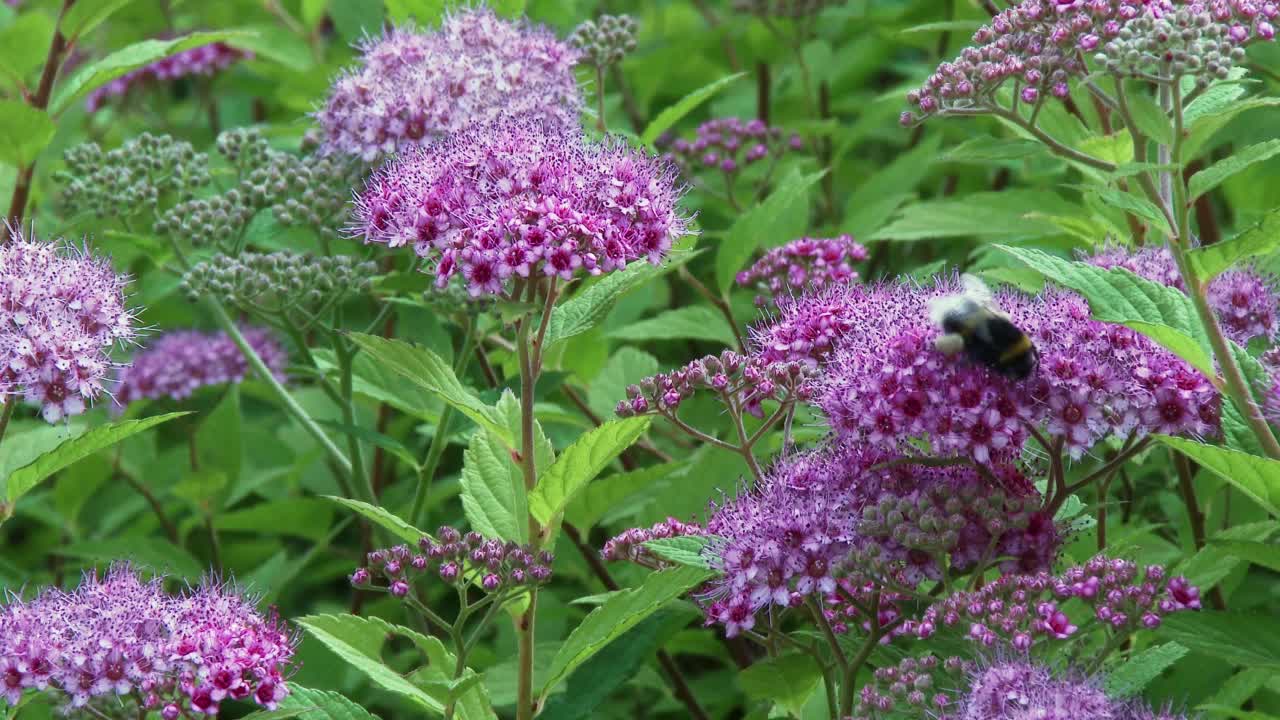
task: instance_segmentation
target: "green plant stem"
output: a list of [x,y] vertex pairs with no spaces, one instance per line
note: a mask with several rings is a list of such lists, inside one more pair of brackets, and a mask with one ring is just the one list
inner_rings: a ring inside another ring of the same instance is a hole
[[376,505],[376,496],[371,479],[364,462],[361,441],[353,432],[356,425],[354,405],[353,376],[354,351],[346,341],[335,333],[333,337],[333,345],[340,370],[340,392],[341,400],[340,407],[344,423],[347,427],[352,471],[352,480],[364,495],[367,502]]
[[875,592],[873,596],[868,615],[872,626],[871,630],[858,653],[844,670],[840,690],[840,718],[852,716],[854,700],[857,694],[854,687],[857,674],[877,646],[882,635],[882,630],[879,623],[879,593]]
[[[521,440],[520,463],[526,492],[532,492],[537,484],[534,429],[534,410],[537,375],[530,332],[531,318],[526,316],[517,322],[517,337],[516,344],[521,380]],[[537,587],[529,589],[529,605],[516,621],[516,629],[518,637],[518,668],[516,714],[517,720],[532,720],[535,714],[533,680],[534,653],[535,647],[534,634],[537,599]],[[542,536],[542,529],[531,513],[528,518],[530,541],[537,546]],[[549,296],[555,292],[551,289]]]
[[842,675],[847,673],[849,664],[848,660],[840,645],[838,638],[817,601],[811,601],[807,604],[815,620],[831,648],[835,662]]
[[14,413],[18,401],[15,396],[7,396],[1,404],[3,409],[0,413],[0,443],[2,443],[11,419]]
[[[418,474],[418,481],[410,515],[410,520],[421,527],[430,527],[427,506],[435,474],[447,445],[453,417],[453,409],[451,405],[445,404],[442,410],[425,459]],[[465,327],[465,334],[461,350],[454,363],[454,375],[461,378],[468,368],[476,346],[476,337],[469,321]]]
[[596,78],[597,120],[597,129],[602,133],[608,133],[605,109],[605,91],[604,70],[604,66],[597,66],[595,70]]
[[[1104,160],[1079,151],[1064,144],[1046,133],[1036,125],[1027,121],[1014,111],[1005,108],[995,107],[990,110],[991,114],[1005,119],[1023,129],[1050,148],[1057,154],[1068,159],[1105,172],[1112,172],[1116,170],[1117,166]],[[956,114],[979,114],[977,113],[952,113]]]
[[[1207,539],[1204,514],[1200,508],[1194,486],[1194,472],[1190,459],[1185,455],[1171,449],[1170,451],[1179,481],[1179,490],[1186,508],[1194,545],[1197,551],[1204,549]],[[1225,611],[1227,606],[1220,586],[1214,586],[1209,594],[1209,600],[1216,610]]]
[[722,297],[715,294],[704,284],[693,275],[683,264],[677,271],[681,279],[711,303],[725,318],[735,336],[739,352],[745,352],[746,343],[739,329],[728,302]]

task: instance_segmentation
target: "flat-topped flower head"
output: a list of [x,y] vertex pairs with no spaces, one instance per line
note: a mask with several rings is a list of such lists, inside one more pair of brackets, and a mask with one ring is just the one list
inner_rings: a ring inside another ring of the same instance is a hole
[[113,367],[110,355],[114,347],[134,339],[134,314],[126,307],[124,290],[129,278],[116,273],[108,260],[94,256],[87,250],[60,239],[48,242],[26,237],[14,230],[12,241],[0,247],[0,395],[18,394],[29,402],[40,405],[45,419],[51,423],[79,414],[103,392],[104,383]]
[[430,145],[406,151],[375,174],[357,199],[355,231],[367,241],[397,247],[411,244],[418,255],[429,260],[440,287],[459,275],[472,296],[507,294],[516,280],[544,277],[566,279],[618,270],[635,261],[661,262],[675,240],[687,233],[687,221],[676,205],[681,194],[672,167],[614,138],[601,143],[589,143],[580,131],[525,117],[468,127]]
[[0,611],[0,692],[12,708],[27,689],[52,694],[68,712],[91,707],[99,718],[124,704],[133,717],[154,709],[165,717],[217,715],[224,700],[243,700],[271,710],[289,692],[284,678],[298,639],[274,613],[260,613],[255,602],[230,585],[210,579],[175,596],[164,593],[162,577],[146,581],[128,565],[114,565],[102,578],[90,572],[73,592],[49,588],[29,602],[13,597]]
[[756,298],[756,305],[763,307],[776,300],[779,296],[811,292],[832,285],[846,284],[858,280],[859,274],[851,265],[867,260],[868,254],[865,247],[846,234],[835,238],[816,238],[804,237],[770,250],[759,260],[736,276],[737,284],[744,287],[755,287],[760,294]]
[[324,107],[316,113],[327,150],[360,157],[367,161],[425,144],[475,122],[490,122],[504,115],[529,114],[568,128],[577,124],[581,101],[573,69],[582,55],[580,50],[558,39],[549,29],[526,22],[505,20],[483,6],[446,14],[441,27],[422,33],[411,27],[393,28],[380,37],[368,39],[361,44],[362,62],[337,77]]
[[[120,372],[115,400],[123,407],[134,401],[164,397],[179,400],[186,398],[201,387],[241,382],[249,372],[249,365],[242,352],[225,332],[207,333],[191,330],[180,330],[164,334],[133,358],[132,364]],[[255,327],[243,327],[240,332],[280,382],[285,379],[284,369],[288,361],[288,355],[268,330]]]
[[240,60],[252,57],[252,53],[235,48],[220,41],[183,51],[127,73],[92,92],[85,103],[89,111],[94,112],[107,104],[111,99],[125,96],[136,87],[152,82],[168,82],[184,77],[195,75],[211,76],[225,69]]

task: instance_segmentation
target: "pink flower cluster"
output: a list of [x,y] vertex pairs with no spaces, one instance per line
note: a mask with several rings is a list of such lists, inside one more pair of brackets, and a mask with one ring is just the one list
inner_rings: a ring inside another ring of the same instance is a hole
[[684,523],[670,516],[666,520],[655,524],[649,528],[635,528],[629,529],[607,541],[602,550],[601,555],[607,561],[628,561],[656,569],[668,566],[668,562],[654,555],[644,544],[653,540],[687,536],[706,536],[706,530],[695,523]]
[[[191,330],[167,332],[133,359],[132,365],[123,369],[119,374],[116,400],[121,408],[137,400],[166,397],[176,400],[185,399],[201,387],[241,382],[249,372],[249,365],[243,354],[225,332],[207,333]],[[280,381],[285,380],[284,369],[288,361],[287,354],[268,330],[255,327],[242,327],[241,331],[246,340]]]
[[441,526],[437,532],[438,543],[425,536],[418,542],[418,553],[404,545],[368,552],[367,566],[358,568],[349,578],[355,587],[382,587],[394,597],[403,598],[409,594],[415,581],[426,579],[429,574],[450,585],[465,587],[475,583],[489,593],[545,584],[551,577],[551,565],[554,559],[550,552],[537,550],[532,546],[485,538],[476,532],[463,533],[449,526]]
[[315,114],[329,150],[370,160],[427,144],[441,136],[476,122],[489,122],[505,115],[534,115],[555,126],[576,127],[581,101],[573,70],[582,52],[556,38],[550,30],[524,21],[514,22],[502,19],[486,8],[479,7],[448,14],[439,29],[421,34],[412,28],[392,28],[384,36],[363,42],[361,64],[343,73],[334,83],[325,107]]
[[[1037,105],[1051,95],[1063,99],[1070,93],[1069,82],[1087,74],[1086,56],[1106,49],[1120,57],[1158,50],[1170,52],[1170,57],[1152,57],[1152,61],[1178,61],[1186,64],[1185,73],[1220,65],[1216,43],[1204,49],[1214,57],[1187,62],[1186,49],[1176,59],[1159,36],[1169,34],[1164,25],[1151,22],[1187,12],[1186,29],[1199,38],[1207,26],[1237,46],[1259,39],[1272,39],[1276,32],[1273,23],[1280,12],[1276,3],[1268,0],[1026,0],[999,13],[973,35],[973,44],[953,61],[942,63],[920,89],[910,92],[907,99],[917,111],[902,113],[905,125],[936,114],[984,112],[997,106],[996,92],[1008,82],[1014,82],[1015,101]],[[1128,29],[1130,34],[1148,29],[1154,36],[1135,46],[1124,33]],[[1127,60],[1124,69],[1135,70]]]
[[929,299],[960,292],[954,281],[942,281],[928,288],[902,282],[868,286],[841,286],[783,303],[778,318],[753,332],[759,354],[770,360],[803,360],[826,363],[816,396],[834,431],[849,439],[895,452],[905,452],[907,441],[928,438],[935,456],[966,455],[982,463],[1004,463],[1018,456],[1032,426],[1043,426],[1051,438],[1060,439],[1073,457],[1080,457],[1104,436],[1152,433],[1205,436],[1218,432],[1220,399],[1212,384],[1191,366],[1130,329],[1091,320],[1088,304],[1074,293],[1051,289],[1033,298],[1010,292],[996,292],[996,302],[1039,348],[1039,367],[1029,379],[1016,382],[982,365],[939,352],[933,344],[941,332],[929,318]]
[[682,403],[700,390],[717,394],[724,403],[759,417],[763,414],[761,403],[767,400],[782,402],[793,400],[806,401],[810,400],[809,382],[814,376],[813,370],[804,364],[792,362],[769,362],[757,356],[744,356],[728,349],[718,356],[709,355],[694,361],[677,370],[648,377],[626,389],[627,399],[619,402],[615,411],[621,418],[653,413],[673,417]]
[[841,589],[859,588],[869,580],[914,586],[928,577],[938,578],[941,564],[964,571],[1004,562],[1012,569],[1039,570],[1048,567],[1056,556],[1060,538],[1051,521],[1038,512],[1039,498],[1028,482],[1012,471],[993,483],[971,466],[927,467],[902,464],[861,444],[830,445],[779,460],[755,487],[713,509],[706,529],[715,539],[708,549],[710,561],[723,574],[711,582],[706,593],[708,622],[722,623],[730,636],[751,628],[759,611],[769,606],[792,607],[814,593],[828,599],[833,608],[841,606]]
[[106,105],[112,98],[123,97],[136,87],[151,82],[167,82],[191,75],[211,76],[240,60],[253,57],[251,53],[230,46],[221,42],[217,42],[186,50],[125,74],[94,90],[87,99],[86,104],[89,111],[94,112]]
[[1004,575],[978,590],[957,592],[928,608],[918,621],[909,621],[908,628],[921,638],[929,637],[944,627],[960,626],[970,639],[990,648],[1002,639],[1023,652],[1038,641],[1070,638],[1079,628],[1061,607],[1070,600],[1078,600],[1090,609],[1097,620],[1121,633],[1158,627],[1164,615],[1185,610],[1200,610],[1200,591],[1181,576],[1169,578],[1163,566],[1148,566],[1142,574],[1133,562],[1100,555],[1057,576],[1045,572],[1023,575]]
[[830,285],[846,284],[857,280],[859,275],[851,264],[864,261],[869,257],[866,248],[847,234],[834,238],[801,238],[769,251],[752,266],[738,273],[736,283],[744,287],[755,287],[761,293],[755,300],[757,306],[764,307],[784,295],[813,292]]
[[112,365],[110,354],[115,345],[129,341],[135,336],[134,316],[125,305],[124,289],[129,278],[115,273],[110,262],[62,240],[48,242],[25,238],[17,231],[9,243],[0,246],[0,396],[20,394],[29,402],[40,404],[44,418],[51,423],[84,412],[86,405],[99,396]]
[[432,260],[438,285],[443,286],[460,273],[472,296],[505,294],[516,280],[554,276],[566,281],[580,274],[597,274],[621,269],[637,259],[659,264],[675,239],[687,233],[687,222],[676,206],[680,195],[673,168],[618,141],[588,143],[580,131],[525,118],[469,127],[430,145],[408,149],[371,178],[357,200],[356,229],[367,241],[397,247],[411,243],[419,256]]
[[796,134],[785,136],[782,130],[771,127],[759,119],[744,120],[736,117],[726,117],[706,121],[698,127],[693,141],[678,137],[671,141],[668,150],[669,156],[685,172],[692,173],[702,169],[717,170],[728,176],[733,176],[745,167],[767,159],[774,161],[788,150],[803,149],[803,140]]
[[[1280,326],[1277,317],[1277,308],[1280,304],[1280,296],[1272,280],[1250,269],[1232,269],[1221,274],[1210,282],[1207,291],[1208,302],[1218,317],[1228,338],[1243,346],[1256,337],[1268,339],[1275,337]],[[1185,287],[1171,252],[1166,246],[1144,248],[1135,252],[1120,248],[1110,248],[1083,259],[1091,264],[1105,268],[1124,268],[1143,278],[1185,291]]]
[[164,720],[218,714],[222,700],[248,700],[271,710],[288,692],[284,675],[298,641],[274,613],[263,616],[249,599],[230,586],[210,580],[175,597],[164,593],[162,577],[146,581],[130,566],[116,564],[102,578],[90,573],[72,593],[50,587],[30,602],[12,598],[0,611],[0,696],[15,707],[25,690],[53,693],[65,701],[67,711],[93,706],[99,716],[124,702],[132,703],[138,716],[145,710],[157,711]]

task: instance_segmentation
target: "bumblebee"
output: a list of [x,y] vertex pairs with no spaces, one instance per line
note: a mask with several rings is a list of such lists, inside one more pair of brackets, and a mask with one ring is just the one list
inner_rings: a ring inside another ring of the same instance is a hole
[[963,292],[956,295],[934,299],[930,304],[930,317],[944,332],[935,341],[935,347],[944,354],[952,355],[963,351],[971,361],[985,365],[1002,374],[1015,379],[1025,379],[1035,370],[1038,360],[1038,353],[1030,338],[1011,321],[1010,317],[995,305],[991,292],[983,282],[973,275],[966,274],[961,277]]

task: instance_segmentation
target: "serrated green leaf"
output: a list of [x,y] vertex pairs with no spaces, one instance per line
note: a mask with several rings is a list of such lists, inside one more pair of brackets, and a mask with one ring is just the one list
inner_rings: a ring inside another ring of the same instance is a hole
[[416,547],[418,542],[424,537],[430,537],[429,533],[419,530],[384,508],[373,506],[361,501],[334,496],[323,496],[327,499],[354,511],[407,543],[412,547]]
[[744,77],[746,73],[737,73],[719,79],[690,93],[674,104],[665,109],[645,128],[640,140],[642,144],[648,147],[652,147],[655,140],[672,127],[684,117],[728,85]]
[[539,478],[538,483],[528,498],[529,510],[540,523],[548,526],[558,514],[563,513],[567,504],[593,479],[647,431],[651,423],[650,417],[635,417],[609,421],[583,435],[565,450],[551,467]]
[[129,420],[101,425],[63,442],[53,449],[42,454],[27,464],[12,471],[4,481],[3,502],[0,502],[0,522],[12,515],[14,506],[20,498],[42,481],[57,472],[75,463],[136,434],[189,413],[178,412],[137,420]]
[[708,570],[713,569],[704,554],[704,549],[716,539],[710,536],[680,536],[647,541],[643,544],[650,552],[660,558],[680,565]]
[[940,200],[914,203],[905,207],[896,219],[870,236],[871,240],[915,240],[954,237],[993,237],[1042,236],[1057,231],[1054,224],[1030,216],[1034,211],[1043,214],[1057,214],[1057,209],[1068,210],[1060,200],[1042,192],[1008,190],[998,193],[975,193],[962,200]]
[[486,537],[528,543],[528,508],[522,471],[511,456],[511,451],[490,432],[477,432],[472,437],[464,456],[461,480],[461,498],[465,514],[472,528]]
[[811,656],[800,653],[792,653],[752,664],[738,675],[739,685],[751,700],[772,702],[781,707],[792,717],[800,717],[806,702],[823,678],[822,669]]
[[296,622],[353,668],[359,671],[381,688],[400,696],[427,710],[443,714],[444,703],[410,682],[381,660],[381,651],[387,631],[384,623],[376,622],[371,619],[348,615],[313,615],[300,618]]
[[1058,284],[1080,293],[1089,303],[1094,317],[1105,322],[1125,325],[1145,335],[1191,364],[1210,378],[1217,377],[1204,334],[1191,300],[1179,290],[1144,279],[1122,268],[1104,269],[1081,262],[1073,262],[1032,248],[1018,248],[1000,245],[996,247],[1043,274]]
[[249,34],[241,31],[216,31],[195,33],[169,40],[145,40],[126,47],[80,69],[58,88],[49,106],[51,115],[59,115],[80,97],[132,71],[184,51],[219,41],[229,42]]
[[1280,572],[1280,545],[1265,542],[1221,539],[1211,540],[1211,545],[1230,555],[1276,572]]
[[713,341],[729,347],[736,347],[737,341],[733,329],[728,326],[726,318],[713,308],[703,305],[694,305],[665,311],[653,317],[626,325],[607,333],[611,339],[638,341],[683,339]]
[[140,537],[99,539],[54,548],[55,554],[84,559],[103,564],[120,561],[128,561],[190,581],[194,581],[208,572],[209,568],[200,563],[184,549],[165,540]]
[[623,507],[636,507],[635,496],[646,493],[655,493],[669,484],[667,478],[686,466],[687,462],[680,461],[662,464],[629,472],[611,475],[590,484],[568,505],[565,511],[566,520],[584,532],[594,526],[609,513]]
[[[291,682],[289,686],[290,694],[279,702],[280,710],[298,712],[300,720],[379,720],[376,716],[345,697],[335,692],[303,687]],[[245,719],[267,720],[254,714]]]
[[1109,206],[1117,208],[1133,214],[1145,220],[1159,231],[1167,235],[1172,235],[1172,230],[1167,219],[1157,206],[1145,198],[1113,188],[1105,187],[1094,187],[1089,190],[1099,197],[1102,202]]
[[1157,435],[1159,441],[1186,455],[1205,469],[1221,477],[1273,515],[1280,514],[1280,461],[1260,457],[1227,448],[1200,443],[1189,439]]
[[710,572],[686,567],[681,567],[650,575],[640,587],[619,592],[589,614],[573,631],[558,650],[548,671],[548,678],[541,692],[543,698],[572,672],[610,643],[673,600],[712,576]]
[[726,234],[717,251],[716,262],[716,276],[718,287],[726,293],[732,288],[737,274],[746,267],[754,253],[768,241],[775,243],[784,242],[793,235],[794,231],[779,227],[793,216],[808,219],[810,191],[825,174],[825,170],[806,175],[794,170],[781,179],[774,191],[757,206],[740,215]]
[[[1274,673],[1264,668],[1250,668],[1237,673],[1228,679],[1204,704],[1196,707],[1203,710],[1210,706],[1225,708],[1230,712],[1238,709],[1251,698],[1274,677]],[[1223,717],[1232,717],[1235,713],[1224,713]]]
[[259,503],[245,509],[216,515],[213,523],[217,529],[224,531],[239,531],[260,534],[272,534],[287,535],[317,541],[326,536],[333,519],[334,509],[330,503],[318,498],[295,497]]
[[1188,184],[1189,202],[1210,191],[1235,174],[1256,163],[1264,161],[1280,154],[1280,139],[1273,139],[1241,150],[1193,175]]
[[589,330],[603,320],[621,297],[688,262],[702,251],[673,252],[662,265],[656,266],[642,262],[633,263],[620,272],[610,273],[596,281],[570,299],[559,304],[553,309],[545,339],[545,346],[549,348],[558,343]]
[[1241,564],[1241,560],[1223,550],[1217,543],[1221,541],[1235,541],[1258,542],[1267,540],[1280,530],[1280,525],[1272,521],[1236,525],[1218,532],[1211,537],[1209,543],[1176,567],[1177,574],[1187,577],[1190,582],[1201,589],[1202,593],[1216,586]]
[[46,112],[32,107],[20,100],[0,100],[0,161],[16,167],[25,167],[32,164],[52,139],[56,129],[52,120]]
[[1024,159],[1045,153],[1045,146],[1041,143],[1028,139],[986,136],[982,136],[965,141],[944,153],[940,159],[944,161],[984,164],[998,163]]
[[1174,130],[1169,115],[1156,102],[1152,96],[1143,92],[1130,92],[1127,96],[1130,113],[1137,127],[1145,136],[1154,140],[1159,143],[1167,145],[1172,143]]
[[0,30],[0,67],[14,86],[27,82],[28,75],[43,65],[54,30],[54,22],[48,15],[38,12],[22,13],[9,25]]
[[1130,657],[1123,663],[1108,672],[1105,683],[1105,690],[1109,696],[1117,698],[1127,698],[1142,692],[1150,683],[1188,653],[1187,648],[1175,642],[1171,642],[1148,648]]
[[588,406],[601,418],[613,417],[617,403],[626,399],[625,388],[642,378],[652,376],[659,371],[659,361],[648,353],[630,346],[624,346],[612,353],[604,367],[591,382],[587,394]]
[[1195,652],[1206,654],[1242,667],[1266,667],[1274,670],[1280,668],[1280,620],[1273,615],[1263,615],[1204,610],[1197,612],[1175,613],[1164,617],[1158,635],[1174,640]]
[[481,401],[461,383],[448,363],[429,349],[404,342],[360,333],[350,333],[349,337],[380,364],[426,390],[435,394],[471,419],[497,436],[509,447],[513,446],[513,436],[509,428],[498,420],[495,409]]
[[1191,265],[1202,280],[1208,281],[1242,260],[1280,252],[1280,210],[1272,210],[1258,224],[1225,241],[1192,249],[1188,256]]
[[109,18],[113,14],[135,0],[77,0],[64,14],[60,27],[62,33],[73,41],[91,30]]

